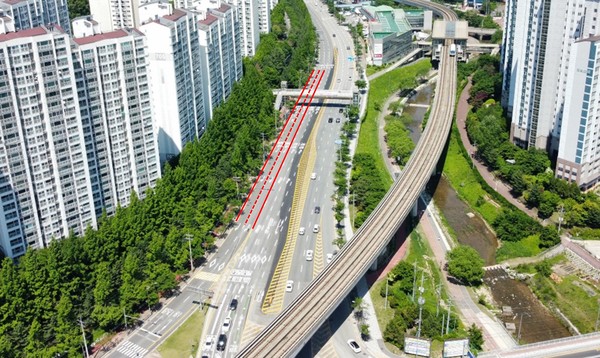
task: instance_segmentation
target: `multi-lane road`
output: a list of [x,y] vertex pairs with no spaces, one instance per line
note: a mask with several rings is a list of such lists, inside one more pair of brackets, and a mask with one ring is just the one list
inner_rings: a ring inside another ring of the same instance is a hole
[[[240,352],[239,357],[284,357],[296,354],[350,291],[380,253],[411,210],[433,171],[447,139],[452,119],[456,89],[456,59],[448,55],[448,42],[443,51],[444,58],[440,67],[438,95],[435,97],[428,125],[404,170],[388,193],[348,244],[341,250],[336,259],[325,268],[308,286],[274,321]],[[445,7],[426,2],[431,7],[435,7],[447,20],[456,20],[456,15]]]

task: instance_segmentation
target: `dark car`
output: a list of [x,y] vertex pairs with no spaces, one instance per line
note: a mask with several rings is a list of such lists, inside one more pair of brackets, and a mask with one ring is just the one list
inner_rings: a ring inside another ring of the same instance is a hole
[[339,113],[343,113],[344,112],[344,108],[340,108],[339,111]]
[[220,334],[218,338],[218,341],[216,349],[219,351],[224,351],[227,343],[227,338],[225,334]]
[[332,123],[333,122],[333,118],[331,116],[328,120],[328,123]]
[[238,300],[236,299],[232,299],[229,306],[229,310],[236,310],[238,305]]
[[315,206],[314,212],[315,214],[319,214],[321,210],[320,206]]

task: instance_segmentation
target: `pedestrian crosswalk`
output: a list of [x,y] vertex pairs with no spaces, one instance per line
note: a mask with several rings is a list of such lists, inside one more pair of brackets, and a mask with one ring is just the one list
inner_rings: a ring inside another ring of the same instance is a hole
[[219,279],[220,275],[220,274],[202,271],[200,271],[194,274],[194,278],[202,280],[211,282],[215,282]]
[[132,342],[128,341],[126,341],[118,347],[117,351],[131,358],[142,357],[148,352],[148,350]]
[[251,322],[253,321],[247,320],[244,327],[241,340],[240,347],[243,347],[249,343],[255,337],[261,332],[264,327],[264,326]]

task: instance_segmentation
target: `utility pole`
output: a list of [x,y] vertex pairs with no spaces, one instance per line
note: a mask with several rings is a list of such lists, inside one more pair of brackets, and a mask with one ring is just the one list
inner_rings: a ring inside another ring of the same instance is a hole
[[415,292],[416,284],[416,260],[414,263],[413,284],[412,291],[411,300],[413,303],[414,301]]
[[419,322],[417,334],[417,338],[420,338],[421,332],[422,313],[422,308],[425,302],[425,300],[421,295],[418,299],[419,309]]
[[85,332],[82,319],[79,316],[79,321],[82,333],[84,346],[85,357],[88,358],[89,358],[87,343],[85,335]]
[[598,331],[600,322],[600,300],[598,300],[598,309],[597,318],[595,326],[595,331]]
[[436,294],[437,298],[436,307],[436,318],[439,314],[439,308],[441,296],[441,283],[438,283],[437,287],[436,288]]
[[442,319],[441,332],[441,336],[445,335],[444,334],[444,328],[445,318],[445,314],[443,313]]
[[517,342],[520,341],[521,337],[521,329],[522,325],[523,313],[521,313],[520,321],[519,326],[517,340]]
[[560,204],[559,214],[559,218],[558,233],[560,234],[561,229],[561,225],[563,221],[564,211],[564,205],[562,204]]
[[450,318],[451,318],[450,313],[451,304],[452,303],[448,302],[447,307],[448,317],[447,315],[446,330],[446,334],[450,333],[449,332],[449,328]]
[[265,160],[265,152],[264,139],[265,133],[263,132],[261,132],[262,142],[263,159],[263,163]]
[[188,241],[189,250],[190,260],[191,271],[193,272],[195,268],[194,267],[192,252],[191,245],[191,241],[193,240],[193,236],[191,234],[187,234],[183,237]]
[[389,281],[389,277],[386,276],[386,287],[385,300],[384,309],[387,309],[388,299],[388,291]]
[[125,308],[123,308],[124,321],[126,329],[128,329],[127,318],[126,311],[125,313]]

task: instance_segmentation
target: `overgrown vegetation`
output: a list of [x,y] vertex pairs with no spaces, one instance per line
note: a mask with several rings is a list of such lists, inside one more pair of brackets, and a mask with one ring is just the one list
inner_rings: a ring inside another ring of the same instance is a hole
[[[177,159],[165,168],[163,176],[154,189],[147,192],[144,201],[133,194],[128,208],[119,208],[114,216],[100,218],[98,230],[88,229],[83,237],[71,237],[52,242],[48,248],[28,251],[17,264],[4,258],[0,271],[0,357],[55,357],[59,355],[78,356],[81,352],[81,333],[78,322],[79,318],[83,320],[88,343],[92,341],[91,332],[108,332],[120,329],[123,324],[123,312],[131,316],[158,303],[161,296],[168,295],[177,287],[177,274],[186,273],[190,267],[187,237],[191,238],[192,255],[198,262],[213,245],[215,232],[223,231],[241,202],[237,195],[235,178],[240,178],[241,190],[249,186],[248,174],[256,173],[261,163],[262,148],[261,133],[273,135],[275,116],[270,82],[278,84],[281,79],[296,80],[303,70],[308,75],[315,52],[314,30],[304,3],[298,0],[282,0],[275,9],[274,24],[281,26],[260,45],[256,59],[245,61],[245,76],[235,87],[229,99],[217,109],[202,138],[187,145]],[[282,25],[284,12],[288,14],[292,30],[286,34]],[[277,72],[270,72],[271,66],[275,66]]]
[[[415,147],[415,145],[410,136],[410,131],[406,128],[406,124],[411,122],[413,120],[409,115],[405,114],[398,116],[396,111],[392,110],[392,114],[385,117],[385,121],[386,123],[384,128],[386,135],[386,140],[388,148],[388,155],[393,158],[396,163],[397,163],[402,169],[407,162]],[[391,104],[393,105],[399,102],[396,102]]]
[[361,124],[360,133],[356,153],[353,162],[353,169],[351,179],[351,193],[355,202],[356,216],[354,222],[355,227],[359,227],[364,221],[386,193],[392,182],[391,178],[386,168],[379,149],[377,119],[383,103],[395,92],[401,90],[409,90],[415,88],[430,70],[431,66],[430,61],[420,61],[412,65],[395,69],[372,81],[371,80],[366,114]]
[[[388,299],[388,310],[383,310],[378,307],[378,319],[385,325],[384,340],[401,349],[404,348],[404,335],[416,336],[418,327],[419,307],[417,303],[419,295],[419,286],[424,287],[423,296],[425,300],[422,311],[421,336],[439,341],[473,335],[475,347],[483,344],[483,340],[478,338],[478,328],[474,327],[470,333],[466,331],[456,315],[451,311],[450,316],[450,323],[447,322],[448,314],[446,303],[448,298],[442,284],[438,297],[437,287],[441,282],[441,275],[435,261],[431,259],[432,255],[426,243],[417,232],[412,232],[410,239],[410,250],[407,259],[400,262],[388,275],[387,295]],[[386,293],[386,286],[384,282],[379,287],[380,296],[385,299]],[[449,331],[441,332],[442,321],[446,322],[443,327],[449,326]],[[381,305],[381,298],[374,301],[377,306]],[[379,316],[385,316],[382,320]]]

